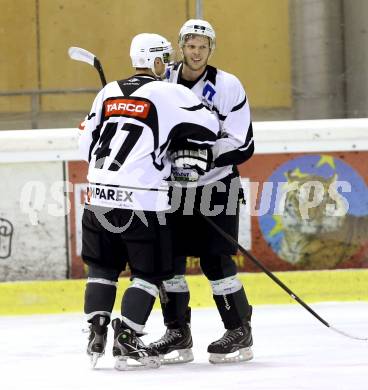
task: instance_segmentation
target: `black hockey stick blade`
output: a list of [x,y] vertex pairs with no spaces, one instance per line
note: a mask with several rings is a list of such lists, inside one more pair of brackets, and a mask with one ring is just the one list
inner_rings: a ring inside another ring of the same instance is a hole
[[234,245],[259,268],[277,284],[285,291],[289,294],[289,296],[295,300],[316,318],[324,325],[330,329],[342,335],[352,339],[363,341],[368,341],[368,337],[355,336],[330,325],[329,323],[320,316],[308,305],[291,290],[276,276],[267,268],[254,256],[248,251],[244,248],[231,236],[224,231],[208,217],[204,215],[198,210],[194,209],[197,213],[201,215],[218,233],[228,241]]
[[98,58],[92,53],[82,48],[76,47],[70,47],[68,50],[68,54],[71,59],[78,61],[84,62],[94,67],[98,71],[102,86],[105,86],[107,82],[104,73],[102,66]]

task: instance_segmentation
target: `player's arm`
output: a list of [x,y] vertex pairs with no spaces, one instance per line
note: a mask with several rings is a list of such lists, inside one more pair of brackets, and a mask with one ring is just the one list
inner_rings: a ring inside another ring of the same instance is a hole
[[218,128],[218,122],[214,117],[214,121],[210,126],[210,128],[197,123],[183,122],[174,127],[171,133],[172,137],[169,149],[170,157],[173,163],[176,168],[193,168],[200,174],[209,171],[212,165],[212,148],[216,142],[217,136],[215,129]]
[[173,128],[172,133],[172,139],[169,150],[171,153],[171,159],[175,168],[192,168],[199,174],[203,174],[211,169],[213,160],[212,155],[212,148],[215,144],[219,128],[219,124],[215,116],[204,107],[199,110],[196,116],[197,123],[187,122],[183,122]]
[[218,167],[242,163],[248,160],[254,154],[254,144],[252,124],[251,120],[249,103],[244,90],[239,80],[233,76],[225,87],[229,90],[224,93],[224,98],[219,109],[220,113],[221,129],[220,136],[213,148],[214,165]]
[[175,85],[175,98],[179,104],[180,108],[176,113],[177,117],[177,122],[170,131],[169,138],[170,139],[169,152],[175,168],[194,168],[198,173],[202,174],[210,169],[212,162],[212,148],[216,142],[219,131],[219,123],[216,115],[210,112],[200,101],[194,93],[182,86]]

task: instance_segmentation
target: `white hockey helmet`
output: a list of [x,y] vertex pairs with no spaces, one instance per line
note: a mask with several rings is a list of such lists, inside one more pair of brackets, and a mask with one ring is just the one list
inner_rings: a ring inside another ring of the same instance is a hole
[[130,48],[130,55],[132,62],[132,66],[135,68],[148,68],[152,70],[155,74],[154,66],[154,62],[156,58],[160,58],[165,65],[165,68],[170,63],[173,50],[170,42],[165,38],[157,34],[149,33],[142,33],[135,36],[132,40]]
[[179,45],[182,49],[185,43],[185,37],[189,34],[196,35],[205,36],[209,38],[210,45],[210,49],[213,51],[215,49],[216,39],[215,31],[214,30],[210,23],[204,20],[200,19],[190,19],[184,23],[179,33]]

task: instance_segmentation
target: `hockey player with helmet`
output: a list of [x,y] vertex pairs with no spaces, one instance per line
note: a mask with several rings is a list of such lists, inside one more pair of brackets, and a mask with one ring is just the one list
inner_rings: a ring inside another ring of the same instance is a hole
[[[175,277],[164,282],[169,302],[161,302],[165,323],[167,330],[163,337],[150,345],[158,350],[164,363],[181,363],[193,360],[190,323],[189,292],[185,278],[186,256],[196,256],[200,258],[201,269],[210,282],[214,300],[226,329],[224,336],[208,346],[209,360],[213,363],[218,363],[250,360],[253,356],[251,348],[253,342],[250,323],[252,310],[241,282],[237,277],[237,268],[230,255],[236,254],[237,249],[218,233],[199,214],[185,215],[182,208],[173,214],[173,239],[175,258]],[[175,64],[167,73],[168,82],[184,85],[192,90],[211,111],[215,113],[220,123],[221,133],[212,149],[213,155],[213,169],[199,177],[195,207],[200,210],[200,203],[207,190],[212,190],[215,182],[221,185],[221,192],[212,192],[212,205],[221,205],[225,207],[220,214],[209,218],[236,240],[238,236],[239,208],[237,203],[234,215],[227,215],[227,205],[234,193],[230,189],[236,187],[240,190],[240,180],[236,165],[244,162],[250,158],[254,151],[254,146],[249,104],[243,86],[235,76],[207,64],[216,44],[215,31],[207,21],[191,19],[184,23],[179,34],[179,43],[184,61]],[[173,168],[177,180],[184,176],[181,168]],[[175,357],[164,356],[174,351],[178,352]]]
[[[131,270],[131,284],[122,297],[121,318],[112,321],[114,332],[113,354],[116,358],[116,369],[125,369],[129,358],[149,367],[158,367],[160,363],[158,352],[153,348],[144,345],[140,338],[163,280],[174,277],[169,227],[160,221],[159,214],[169,209],[168,188],[162,184],[170,176],[171,164],[167,154],[183,150],[192,150],[191,161],[185,160],[185,164],[204,172],[209,165],[210,153],[205,152],[215,143],[219,127],[216,117],[202,106],[194,93],[189,93],[186,87],[158,81],[158,77],[165,73],[171,54],[171,43],[158,34],[140,34],[132,39],[130,54],[136,73],[130,78],[109,83],[96,96],[79,141],[80,153],[89,164],[87,197],[82,222],[82,259],[88,266],[88,276],[85,293],[84,311],[90,324],[90,331],[87,352],[91,357],[93,367],[105,351],[108,327],[116,296],[116,288],[119,275],[128,263]],[[184,160],[178,157],[175,165],[183,166]]]

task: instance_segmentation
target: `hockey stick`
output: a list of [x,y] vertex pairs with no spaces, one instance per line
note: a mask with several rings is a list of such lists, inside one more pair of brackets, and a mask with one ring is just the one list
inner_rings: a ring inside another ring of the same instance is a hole
[[68,50],[69,57],[74,60],[84,62],[90,65],[91,65],[98,71],[103,88],[106,84],[107,84],[103,69],[101,64],[99,60],[95,55],[88,51],[84,49],[77,47],[70,47]]
[[289,296],[295,300],[316,318],[324,325],[330,329],[342,335],[352,339],[364,341],[368,341],[368,337],[362,337],[353,335],[332,326],[325,320],[320,316],[309,306],[291,290],[277,277],[267,268],[254,256],[240,245],[235,239],[224,231],[208,217],[204,215],[198,210],[194,209],[196,213],[200,214],[218,233],[228,241],[234,245],[259,268],[277,284],[285,291],[289,294]]

